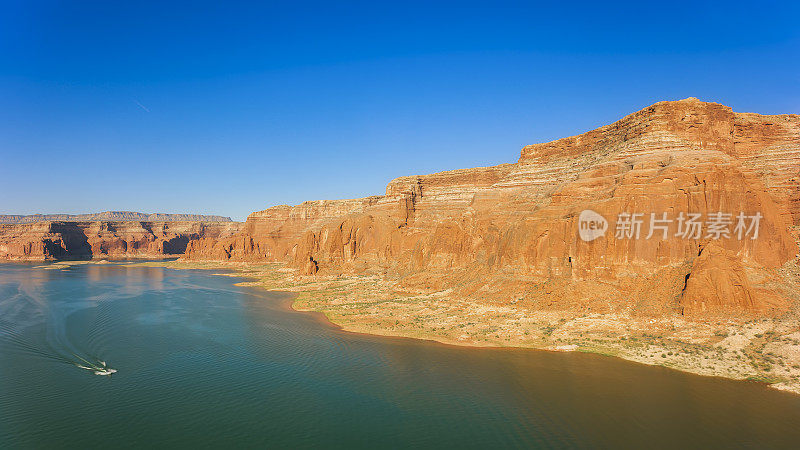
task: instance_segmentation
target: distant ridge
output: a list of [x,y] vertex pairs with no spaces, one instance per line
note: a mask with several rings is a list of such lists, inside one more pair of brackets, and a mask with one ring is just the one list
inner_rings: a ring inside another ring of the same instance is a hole
[[136,221],[161,222],[195,221],[196,222],[232,222],[232,218],[215,215],[177,214],[156,213],[148,214],[144,213],[127,211],[105,211],[107,212],[74,215],[68,214],[45,214],[23,215],[0,215],[0,223],[13,224],[17,224],[32,223],[44,221]]

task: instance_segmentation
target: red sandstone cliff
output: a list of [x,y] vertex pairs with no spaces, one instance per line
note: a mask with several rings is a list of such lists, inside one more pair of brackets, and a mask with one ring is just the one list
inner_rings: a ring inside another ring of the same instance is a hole
[[[426,291],[450,289],[456,294],[493,302],[524,302],[538,308],[564,308],[598,311],[625,310],[644,313],[672,312],[693,315],[728,313],[778,314],[787,307],[786,293],[772,283],[769,288],[759,285],[798,252],[795,231],[800,222],[800,116],[743,114],[719,104],[690,99],[658,103],[591,132],[523,148],[518,163],[398,178],[388,184],[385,195],[361,199],[307,202],[293,207],[281,206],[250,214],[241,232],[233,236],[198,239],[188,243],[185,259],[287,261],[307,274],[369,271],[400,279],[409,290]],[[677,222],[646,240],[651,212],[673,218],[699,213],[704,221],[717,212],[760,216],[758,239],[714,238],[705,235],[677,237]],[[579,238],[579,214],[590,209],[607,219],[609,231],[590,243]],[[642,239],[615,238],[619,213],[643,213]]]
[[44,221],[35,223],[13,224],[0,224],[0,259],[38,261],[64,259],[117,258],[155,258],[167,255],[178,255],[183,254],[188,243],[199,238],[223,238],[239,231],[240,223],[228,222],[111,222],[104,221],[88,222],[62,222]]

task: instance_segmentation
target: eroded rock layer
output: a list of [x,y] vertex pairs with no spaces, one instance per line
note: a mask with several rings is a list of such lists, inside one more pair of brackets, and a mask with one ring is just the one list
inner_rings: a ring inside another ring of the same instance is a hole
[[[350,272],[378,273],[399,279],[409,292],[443,291],[492,303],[523,303],[532,307],[596,311],[624,311],[645,314],[675,313],[696,316],[711,314],[779,314],[787,308],[787,296],[776,279],[776,270],[797,254],[795,228],[800,222],[800,116],[740,114],[722,105],[692,99],[657,103],[616,122],[583,134],[523,148],[518,163],[399,178],[390,182],[384,195],[361,199],[307,202],[293,207],[279,206],[251,214],[241,232],[233,236],[199,239],[188,243],[185,258],[248,261],[286,261],[306,274]],[[579,217],[587,209],[607,220],[606,233],[592,241],[581,239]],[[641,214],[641,234],[626,231],[624,214]],[[703,227],[698,234],[679,219],[698,215]],[[714,217],[725,224],[723,235],[711,233]]]
[[0,259],[37,261],[54,260],[75,260],[97,258],[154,258],[170,255],[178,255],[183,254],[189,242],[202,238],[223,238],[234,234],[239,231],[240,223],[232,222],[121,222],[96,221],[92,222],[69,222],[44,221],[28,224],[0,224]]

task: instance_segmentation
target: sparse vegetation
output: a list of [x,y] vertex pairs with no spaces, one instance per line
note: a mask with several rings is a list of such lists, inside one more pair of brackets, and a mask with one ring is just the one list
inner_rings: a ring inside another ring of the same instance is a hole
[[512,304],[481,303],[455,298],[447,291],[424,294],[406,292],[392,280],[380,275],[321,277],[302,277],[278,264],[178,262],[148,262],[141,265],[186,269],[225,269],[220,275],[253,278],[239,284],[298,293],[293,302],[294,309],[321,312],[331,321],[350,331],[428,339],[459,345],[525,347],[586,352],[618,357],[647,364],[664,365],[689,372],[770,383],[780,388],[800,393],[800,335],[796,333],[796,325],[774,320],[758,320],[742,323],[700,323],[686,321],[679,317],[642,318],[621,313],[572,313],[565,311],[544,311]]

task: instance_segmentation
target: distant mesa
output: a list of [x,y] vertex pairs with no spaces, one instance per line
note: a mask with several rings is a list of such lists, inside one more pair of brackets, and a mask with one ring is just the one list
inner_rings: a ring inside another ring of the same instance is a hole
[[203,238],[221,239],[239,232],[243,223],[232,221],[229,217],[187,214],[150,214],[122,211],[108,211],[103,213],[72,215],[68,214],[0,215],[0,260],[36,261],[59,260],[78,260],[112,258],[161,258],[165,256],[183,254],[189,242]]
[[232,222],[232,218],[215,215],[179,214],[154,213],[150,214],[138,212],[124,211],[107,211],[105,212],[73,215],[71,214],[44,214],[22,215],[0,215],[0,223],[9,224],[21,224],[51,221],[88,222],[100,221],[117,222],[132,221],[155,222]]

